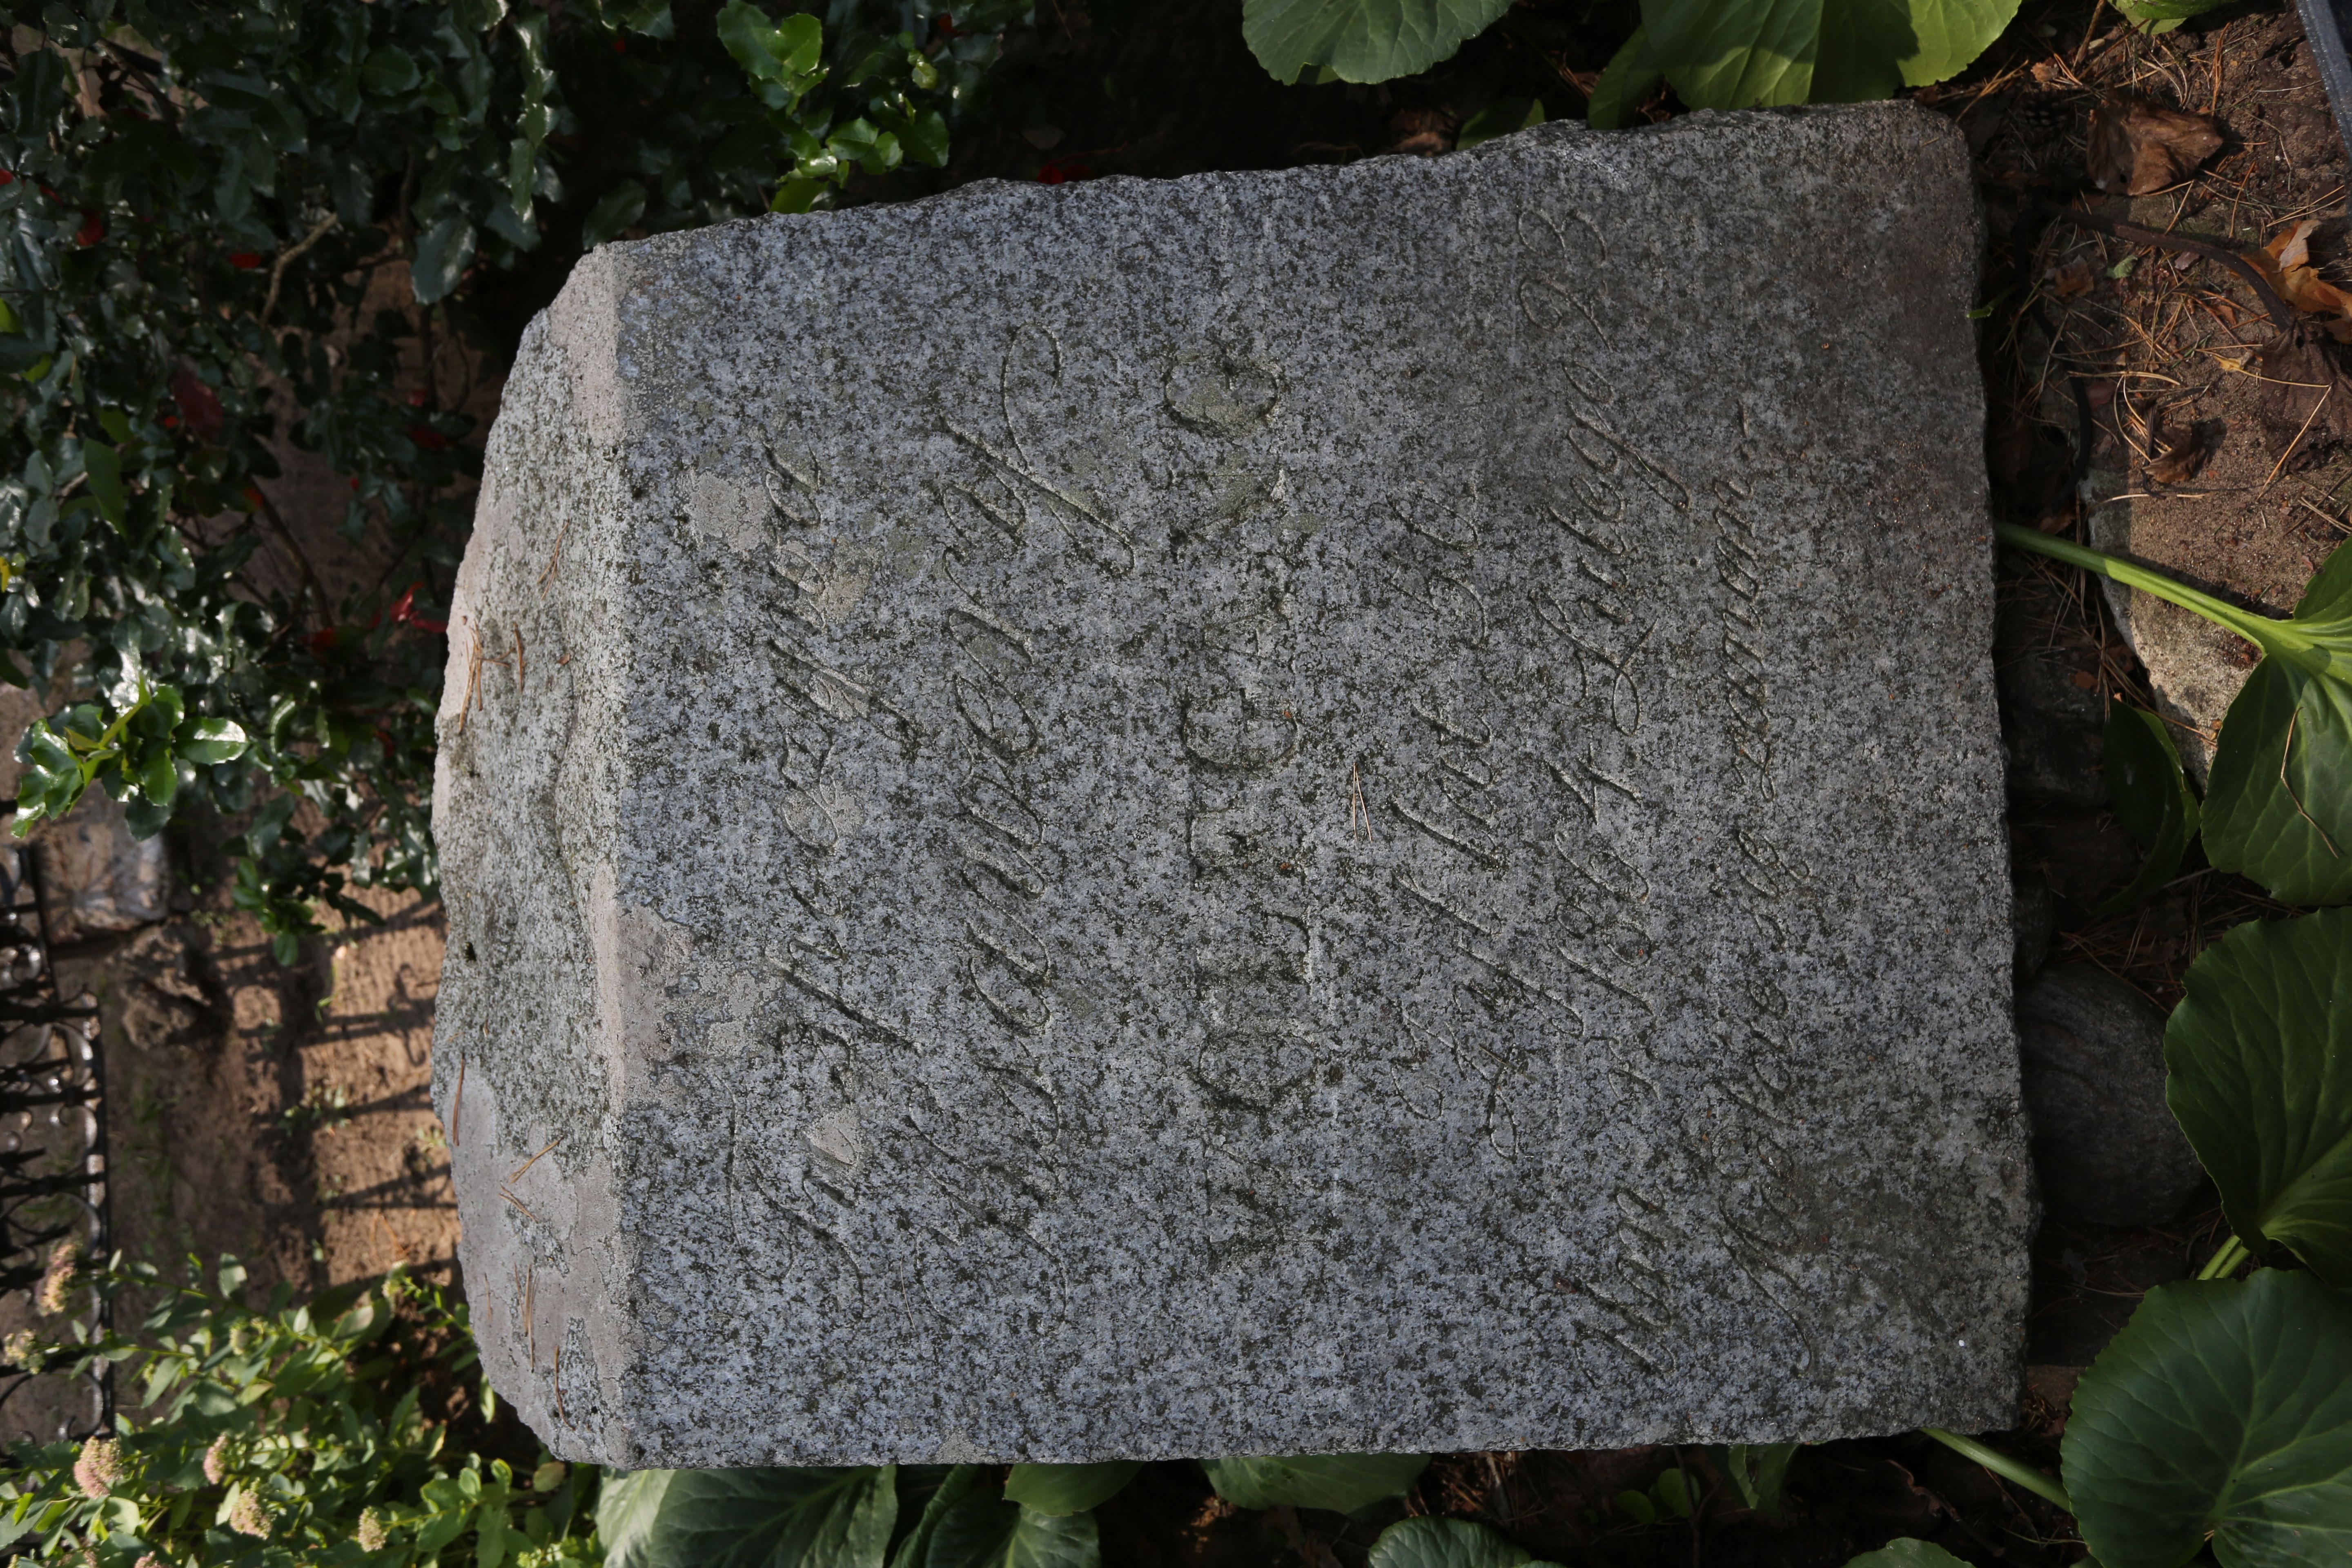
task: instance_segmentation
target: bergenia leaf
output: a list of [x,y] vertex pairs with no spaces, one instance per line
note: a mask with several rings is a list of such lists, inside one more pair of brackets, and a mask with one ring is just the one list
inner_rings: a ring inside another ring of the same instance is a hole
[[1508,10],[1512,0],[1244,0],[1243,37],[1260,64],[1278,81],[1289,85],[1326,70],[1343,82],[1373,83],[1418,73],[1450,57]]
[[2323,905],[2352,900],[2352,552],[2337,552],[2312,582],[2293,617],[2282,620],[2248,611],[2134,563],[2009,523],[1998,529],[2003,542],[2067,562],[2193,611],[2257,645],[2264,657],[2225,716],[2202,810],[2202,834],[2207,858],[2217,868],[2244,873],[2289,904]]
[[1430,1460],[1423,1454],[1345,1454],[1320,1456],[1233,1458],[1203,1462],[1213,1486],[1222,1499],[1238,1507],[1254,1509],[1287,1505],[1349,1512],[1408,1490]]
[[2225,1215],[2240,1238],[2290,1246],[2321,1277],[2338,1286],[2352,1285],[2352,910],[2334,910],[2302,918],[2242,924],[2200,953],[2187,973],[2187,994],[2166,1027],[2167,1100],[2221,1194]]
[[2267,1568],[2343,1561],[2352,1551],[2352,1300],[2306,1273],[2266,1268],[2244,1281],[2191,1281],[2157,1287],[2080,1380],[2063,1441],[2063,1468],[2083,1539],[2103,1568],[2179,1568],[2208,1542],[2224,1568]]
[[2104,741],[2105,769],[2111,805],[2119,822],[2147,852],[2141,869],[2129,885],[2099,907],[2098,915],[2110,916],[2134,910],[2174,876],[2200,825],[2200,805],[2189,785],[2168,728],[2159,716],[2118,701],[2111,706]]

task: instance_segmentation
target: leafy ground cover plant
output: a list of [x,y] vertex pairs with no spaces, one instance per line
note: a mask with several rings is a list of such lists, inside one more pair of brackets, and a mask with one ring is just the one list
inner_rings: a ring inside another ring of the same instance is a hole
[[[481,1452],[478,1440],[451,1442],[451,1423],[426,1409],[465,1384],[475,1358],[465,1310],[438,1289],[395,1274],[372,1288],[331,1290],[298,1307],[285,1286],[259,1310],[245,1305],[245,1269],[224,1259],[214,1289],[196,1282],[166,1291],[136,1336],[87,1337],[52,1347],[11,1346],[12,1359],[78,1366],[110,1361],[136,1388],[141,1414],[80,1444],[16,1445],[0,1488],[0,1546],[37,1562],[248,1564],[428,1563],[460,1552],[478,1568],[561,1568],[596,1561],[585,1506],[597,1477],[544,1458],[527,1473]],[[155,1269],[136,1266],[103,1269],[89,1283],[107,1294],[163,1288]],[[485,1385],[479,1415],[496,1410]]]
[[[500,357],[506,345],[474,301],[499,274],[568,258],[575,220],[579,242],[835,202],[856,180],[884,195],[911,169],[945,163],[950,120],[973,99],[1005,21],[1026,6],[982,0],[939,37],[928,8],[845,0],[819,17],[740,0],[681,22],[659,1],[541,8],[498,0],[384,0],[371,5],[221,7],[184,0],[69,0],[0,40],[0,680],[73,700],[23,738],[19,826],[68,812],[93,787],[121,801],[141,837],[192,807],[255,813],[238,846],[235,893],[290,956],[324,906],[372,920],[352,885],[431,889],[437,873],[426,813],[449,585],[471,517],[472,423],[446,391],[451,355]],[[333,587],[271,495],[287,446],[320,456],[349,486],[341,531],[381,561],[372,579]],[[366,292],[379,269],[405,263],[413,304],[377,310]],[[585,139],[574,92],[604,121]]]
[[[1903,89],[1945,81],[1972,63],[2016,16],[2019,0],[1641,0],[1639,24],[1593,89],[1587,117],[1595,129],[1629,124],[1635,106],[1668,82],[1686,107],[1728,109],[1885,99]],[[1417,74],[1447,58],[1509,11],[1508,0],[1245,0],[1244,36],[1260,64],[1277,80],[1370,83]],[[2223,0],[2118,0],[2117,12],[2147,32],[2164,32],[2221,4]]]
[[2208,859],[2219,868],[2243,872],[2293,905],[2326,905],[2352,900],[2352,558],[2338,551],[2313,578],[2292,617],[2283,621],[2251,612],[2129,561],[2013,524],[2001,524],[1998,535],[2007,544],[2053,557],[2189,609],[2252,643],[2263,656],[2224,719],[2200,826]]

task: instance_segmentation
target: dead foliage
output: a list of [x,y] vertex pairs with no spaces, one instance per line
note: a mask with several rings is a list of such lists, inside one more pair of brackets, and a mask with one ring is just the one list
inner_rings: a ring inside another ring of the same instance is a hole
[[2213,118],[2170,108],[2136,92],[2115,92],[2094,108],[2090,120],[2088,165],[2092,181],[2102,192],[2138,196],[2166,189],[2186,180],[2223,145],[2223,138]]
[[2227,429],[2225,420],[2204,420],[2180,428],[2167,426],[2162,412],[2151,416],[2148,427],[2149,446],[2154,457],[2148,470],[2151,480],[2159,485],[2179,486],[2194,479],[2219,447]]

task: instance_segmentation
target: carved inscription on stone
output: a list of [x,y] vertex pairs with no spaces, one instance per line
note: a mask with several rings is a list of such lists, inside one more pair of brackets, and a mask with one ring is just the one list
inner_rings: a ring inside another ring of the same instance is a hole
[[[1987,578],[1973,435],[1925,410],[1969,406],[1965,160],[1934,124],[1881,110],[1737,120],[1614,141],[1547,131],[1465,158],[1045,193],[988,187],[934,203],[751,225],[599,251],[528,344],[485,485],[504,523],[468,570],[465,614],[583,650],[570,679],[604,727],[584,744],[520,705],[444,726],[452,952],[512,952],[511,930],[572,957],[451,966],[443,1016],[516,1140],[572,1129],[537,1178],[582,1184],[575,1218],[529,1221],[461,1184],[467,1248],[522,1280],[486,1364],[558,1452],[626,1465],[919,1462],[1785,1439],[2004,1418],[2027,1208],[2008,1029],[1997,738],[1983,668]],[[534,443],[577,418],[592,458],[534,468]],[[1890,704],[1889,660],[1950,699]],[[1907,590],[1927,561],[1955,584],[1925,604]],[[583,780],[509,799],[500,776]]]

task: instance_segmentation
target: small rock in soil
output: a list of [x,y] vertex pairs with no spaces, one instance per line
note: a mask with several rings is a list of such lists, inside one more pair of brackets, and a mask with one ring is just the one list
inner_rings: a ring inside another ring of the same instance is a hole
[[[2099,581],[2116,624],[2145,667],[2159,713],[2168,720],[2186,773],[2201,787],[2210,773],[2212,737],[2259,658],[2252,646],[2197,614],[2103,578]],[[2137,542],[2133,502],[2111,502],[2092,514],[2088,527],[2094,547],[2137,559],[2151,558],[2146,541]]]
[[2033,1127],[2032,1147],[2047,1209],[2055,1215],[2117,1226],[2163,1224],[2178,1216],[2204,1186],[2204,1173],[2164,1101],[2163,1016],[2136,988],[2094,965],[2072,964],[2046,970],[2021,995],[2018,1006],[2025,1104]]
[[141,841],[132,839],[121,805],[93,792],[63,821],[40,823],[32,834],[53,942],[68,942],[101,933],[131,931],[166,917],[171,889],[166,849],[161,837]]

